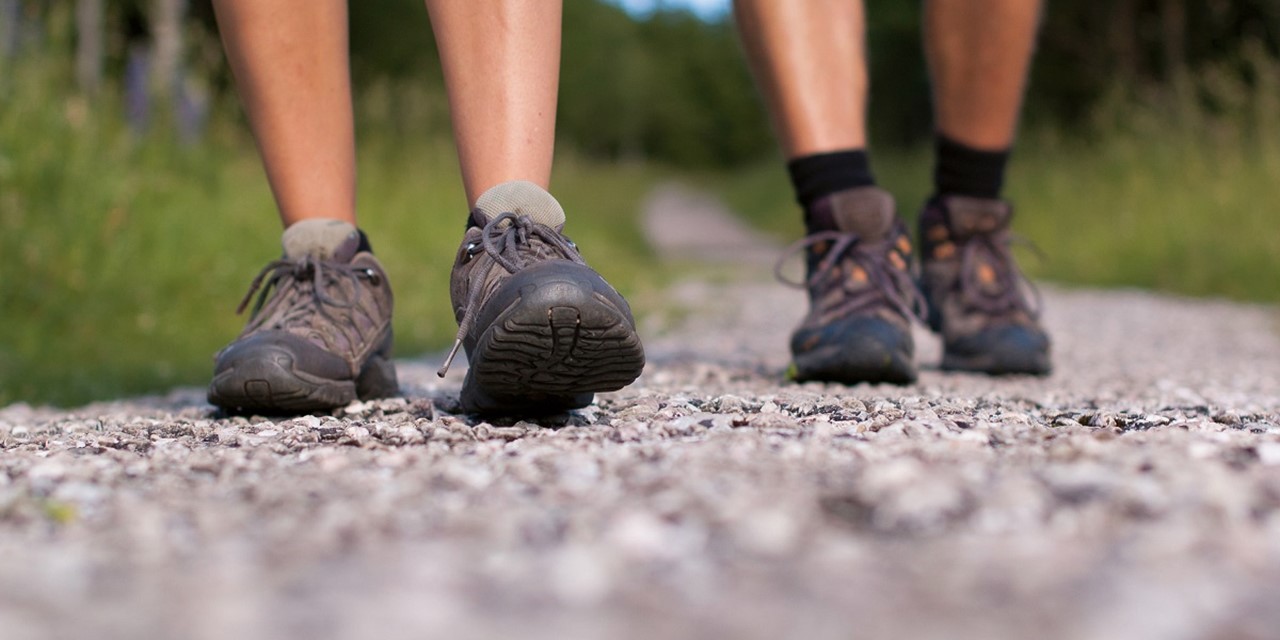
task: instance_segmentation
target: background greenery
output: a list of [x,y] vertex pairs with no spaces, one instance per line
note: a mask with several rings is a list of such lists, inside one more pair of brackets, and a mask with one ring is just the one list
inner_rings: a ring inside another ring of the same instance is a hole
[[[77,80],[72,60],[78,44],[72,1],[0,0],[0,17],[17,37],[0,35],[0,405],[15,401],[70,403],[205,382],[214,351],[234,336],[244,321],[232,312],[257,268],[278,253],[278,230],[270,197],[218,48],[212,14],[204,2],[187,5],[181,85],[161,87],[129,80],[149,40],[152,1],[107,0],[101,87],[91,91]],[[1025,263],[1034,275],[1066,283],[1142,287],[1253,300],[1278,301],[1280,178],[1280,7],[1268,0],[1118,0],[1107,3],[1050,3],[1009,192],[1021,211],[1016,227],[1043,248],[1048,259]],[[636,214],[646,191],[659,180],[680,179],[711,188],[751,221],[784,237],[799,233],[798,214],[730,23],[707,24],[680,12],[660,12],[641,20],[596,0],[567,0],[555,192],[571,213],[570,234],[614,283],[631,295],[656,287],[664,275],[638,231]],[[352,60],[360,128],[360,214],[397,286],[397,345],[402,355],[440,348],[455,330],[444,301],[447,275],[465,208],[449,138],[444,97],[426,16],[416,1],[366,0],[352,4]],[[919,6],[895,0],[869,0],[874,168],[909,217],[929,188],[929,95],[918,39]]]

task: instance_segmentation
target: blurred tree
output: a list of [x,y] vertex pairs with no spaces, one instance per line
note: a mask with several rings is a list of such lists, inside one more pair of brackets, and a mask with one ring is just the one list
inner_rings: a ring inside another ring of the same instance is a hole
[[655,61],[652,52],[646,50],[641,42],[638,25],[620,9],[603,3],[567,2],[564,9],[564,21],[558,129],[561,138],[589,153],[607,157],[641,159],[650,154],[643,141],[645,104],[652,98],[645,91],[652,85]]
[[645,158],[686,166],[725,166],[749,160],[774,147],[733,30],[726,22],[707,23],[684,11],[660,11],[638,20],[609,3],[579,1],[566,3],[559,126],[561,137],[576,147],[607,158]]
[[912,144],[928,138],[932,131],[931,99],[921,37],[922,8],[920,2],[902,2],[898,0],[866,0],[868,25],[867,41],[869,68],[872,84],[869,100],[869,131],[873,144],[898,146]]
[[384,79],[429,79],[442,82],[433,35],[423,3],[403,0],[362,0],[349,3],[350,11],[349,23],[353,78],[357,85],[367,86]]
[[1246,81],[1252,81],[1241,58],[1248,47],[1259,47],[1273,56],[1280,55],[1280,3],[1273,0],[1114,0],[1094,3],[1049,2],[1032,84],[1032,113],[1051,122],[1069,124],[1080,121],[1092,111],[1101,97],[1117,90],[1131,98],[1141,93],[1186,91],[1185,79],[1213,65],[1237,65],[1237,74]]
[[[642,158],[683,165],[728,165],[749,160],[773,149],[763,112],[742,60],[740,47],[726,21],[708,23],[669,7],[638,19],[605,0],[566,1],[559,129],[562,143],[601,158]],[[1214,102],[1199,79],[1211,68],[1251,87],[1259,70],[1243,52],[1261,50],[1280,57],[1280,3],[1276,0],[1112,0],[1108,2],[1048,2],[1026,112],[1031,126],[1070,126],[1087,122],[1103,99],[1150,98],[1152,94]],[[180,101],[194,78],[230,101],[230,76],[218,46],[209,0],[0,0],[0,53],[40,48],[66,57],[80,87],[89,93],[104,82],[124,85],[141,111],[148,111],[151,96]],[[906,145],[920,142],[930,134],[930,96],[920,40],[920,2],[866,0],[869,24],[868,45],[872,77],[871,120],[875,144]],[[397,88],[410,87],[438,105],[443,86],[427,15],[420,2],[405,0],[363,0],[350,3],[353,76],[357,93],[385,92],[387,104],[398,105]],[[382,111],[390,118],[420,118],[415,110],[391,108]]]
[[104,0],[77,0],[76,15],[77,48],[76,53],[76,77],[81,91],[90,95],[96,94],[102,84],[104,57]]
[[12,55],[15,48],[17,31],[17,25],[19,5],[17,0],[0,0],[0,57],[7,57]]
[[180,75],[182,71],[185,52],[184,43],[186,0],[151,0],[149,17],[152,40],[152,55],[150,81],[151,95],[166,104],[176,103],[181,89]]

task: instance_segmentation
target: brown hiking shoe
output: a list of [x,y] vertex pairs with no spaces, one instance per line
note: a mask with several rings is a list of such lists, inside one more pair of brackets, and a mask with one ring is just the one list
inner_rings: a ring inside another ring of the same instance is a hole
[[910,383],[916,379],[910,318],[923,315],[923,302],[911,273],[911,245],[903,222],[896,216],[893,196],[876,187],[861,187],[836,193],[814,203],[810,218],[827,223],[822,226],[836,230],[813,233],[800,241],[786,255],[807,248],[807,283],[788,283],[808,288],[811,310],[792,335],[793,378],[799,381],[826,381],[846,383],[871,382]]
[[644,353],[628,303],[601,276],[586,265],[575,246],[562,232],[566,216],[557,201],[544,190],[529,182],[508,182],[489,189],[477,201],[451,276],[451,296],[459,329],[455,344],[439,374],[443,377],[459,347],[464,347],[470,364],[461,393],[462,408],[470,413],[547,414],[587,406],[596,392],[617,390],[637,379],[644,367]]
[[929,303],[931,328],[942,335],[944,343],[943,369],[981,372],[991,374],[1047,374],[1050,370],[1050,340],[1039,322],[1040,308],[1038,294],[1018,268],[1010,251],[1012,207],[1005,201],[959,196],[949,196],[932,200],[926,206],[919,221],[923,254],[922,289]]
[[354,226],[337,220],[306,220],[290,226],[283,235],[284,257],[268,264],[253,282],[238,311],[242,312],[256,291],[262,290],[242,335],[215,356],[215,374],[207,395],[211,403],[231,412],[288,413],[327,410],[345,405],[356,399],[389,396],[399,391],[390,354],[392,339],[391,321],[393,298],[383,268],[370,252],[359,251],[360,235]]

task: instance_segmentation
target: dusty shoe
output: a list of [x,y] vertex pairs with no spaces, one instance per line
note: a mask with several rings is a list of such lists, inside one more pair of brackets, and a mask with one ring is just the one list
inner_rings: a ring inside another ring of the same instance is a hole
[[1050,342],[1039,322],[1040,308],[1038,295],[1018,268],[1010,252],[1012,208],[1006,201],[950,196],[930,201],[920,217],[920,227],[923,256],[922,289],[929,303],[931,328],[942,335],[944,343],[943,369],[981,372],[991,374],[1047,374],[1050,370]]
[[360,235],[354,226],[337,220],[308,220],[291,225],[283,234],[284,258],[269,263],[255,279],[238,310],[242,312],[257,291],[261,290],[246,328],[235,341],[216,355],[215,374],[208,392],[209,402],[232,412],[285,413],[326,410],[345,405],[356,399],[389,396],[399,391],[390,354],[392,339],[391,319],[393,299],[384,270],[370,252],[359,251]]
[[478,199],[451,275],[451,296],[459,329],[455,345],[439,375],[444,375],[459,347],[464,347],[470,364],[461,393],[462,408],[470,413],[545,414],[583,407],[591,402],[595,392],[618,390],[638,378],[644,366],[644,354],[627,301],[583,261],[575,245],[562,234],[565,218],[562,208],[550,194],[530,182],[509,182],[491,188]]
[[909,383],[917,379],[910,319],[923,314],[923,303],[910,271],[911,246],[902,221],[896,216],[893,197],[877,187],[859,187],[834,194],[814,203],[810,216],[827,222],[824,227],[838,229],[810,234],[787,252],[788,256],[802,248],[807,249],[807,283],[794,285],[808,287],[810,311],[792,336],[793,378],[799,381],[827,381],[851,384],[861,382]]

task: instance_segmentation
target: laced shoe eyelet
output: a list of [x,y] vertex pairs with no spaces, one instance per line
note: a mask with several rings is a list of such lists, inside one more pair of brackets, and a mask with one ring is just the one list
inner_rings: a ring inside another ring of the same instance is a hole
[[479,252],[482,247],[478,244],[473,242],[468,244],[465,248],[459,261],[459,265],[464,265],[470,262]]

